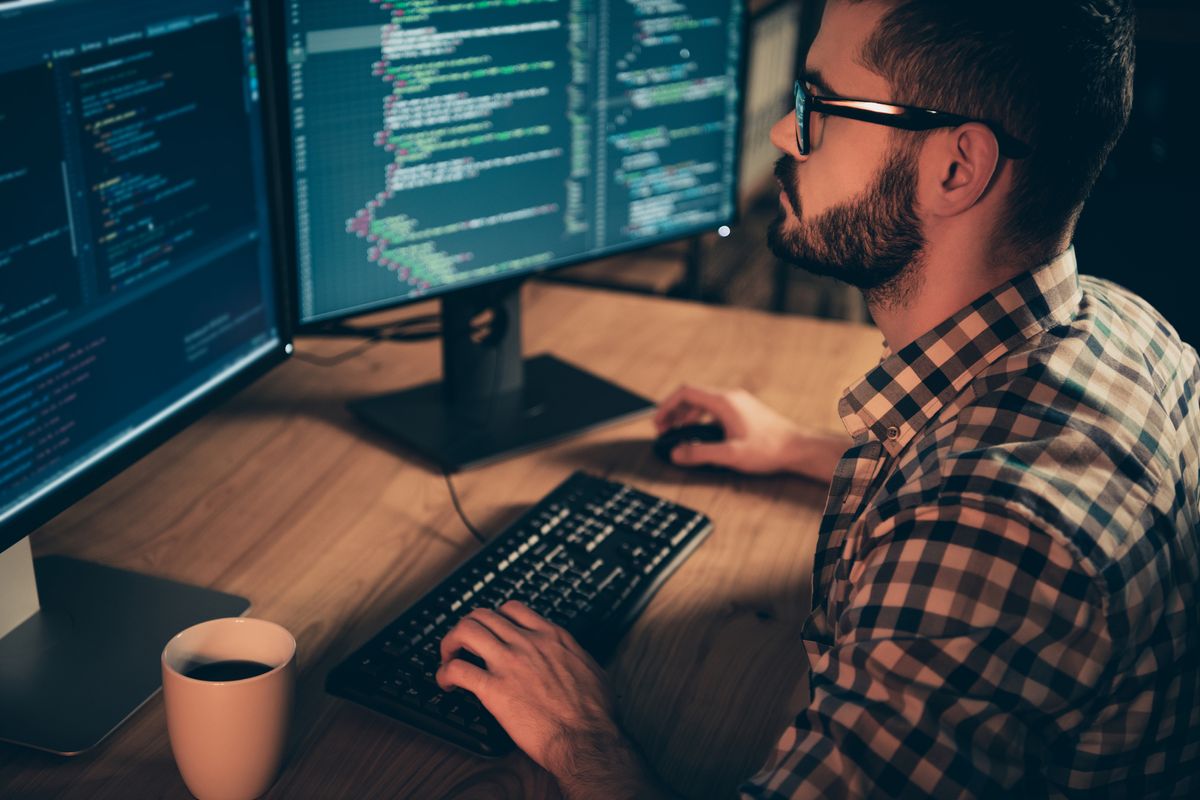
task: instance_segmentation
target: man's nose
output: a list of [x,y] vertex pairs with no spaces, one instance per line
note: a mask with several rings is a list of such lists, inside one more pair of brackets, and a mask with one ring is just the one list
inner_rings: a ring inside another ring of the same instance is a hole
[[798,161],[805,161],[809,157],[800,154],[796,136],[796,125],[794,112],[788,112],[773,125],[770,132],[770,141],[777,149],[793,157]]

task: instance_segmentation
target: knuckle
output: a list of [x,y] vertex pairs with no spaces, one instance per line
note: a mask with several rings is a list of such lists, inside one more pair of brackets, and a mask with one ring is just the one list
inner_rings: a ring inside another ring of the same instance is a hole
[[457,682],[470,680],[473,671],[469,663],[461,659],[456,658],[448,662],[444,668],[444,673],[447,679]]
[[464,688],[469,684],[473,690],[478,687],[475,685],[482,683],[481,676],[473,672],[465,661],[455,659],[449,663],[446,668],[445,679],[449,682]]
[[439,674],[442,682],[446,683],[457,684],[461,677],[460,661],[456,660],[449,660],[440,667]]

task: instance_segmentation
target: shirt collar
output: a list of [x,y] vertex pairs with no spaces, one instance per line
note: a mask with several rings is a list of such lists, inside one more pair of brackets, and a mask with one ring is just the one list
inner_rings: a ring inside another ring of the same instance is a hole
[[1039,332],[1074,319],[1082,298],[1074,249],[1070,248],[1058,258],[1024,273],[990,291],[894,354],[886,351],[881,363],[843,393],[838,410],[849,434],[857,439],[865,434],[878,440],[894,456],[953,398],[959,394],[977,373]]

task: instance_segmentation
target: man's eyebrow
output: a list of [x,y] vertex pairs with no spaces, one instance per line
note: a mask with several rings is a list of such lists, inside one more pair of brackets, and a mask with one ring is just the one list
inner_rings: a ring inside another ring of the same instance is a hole
[[803,80],[815,88],[820,92],[827,95],[838,96],[838,93],[828,84],[820,71],[815,69],[807,69],[803,75]]

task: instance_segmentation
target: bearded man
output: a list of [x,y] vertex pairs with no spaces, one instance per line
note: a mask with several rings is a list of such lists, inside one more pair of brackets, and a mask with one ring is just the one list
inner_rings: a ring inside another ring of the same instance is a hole
[[[1129,116],[1132,81],[1132,10],[1119,0],[830,0],[795,92],[796,108],[774,126],[781,211],[768,236],[779,257],[860,287],[887,345],[880,364],[844,393],[840,408],[850,439],[809,435],[744,392],[683,386],[659,406],[658,430],[709,420],[725,428],[724,442],[680,444],[672,458],[683,466],[714,464],[748,473],[791,472],[831,484],[814,565],[813,611],[801,632],[810,656],[810,703],[783,733],[770,760],[740,788],[744,797],[1196,796],[1200,789],[1200,602],[1198,356],[1145,301],[1110,283],[1078,275],[1071,236],[1085,199]],[[568,635],[516,602],[470,614],[444,638],[439,682],[475,693],[523,750],[554,775],[569,798],[668,797],[618,727],[603,672]],[[483,659],[483,667],[455,656],[465,650]]]

